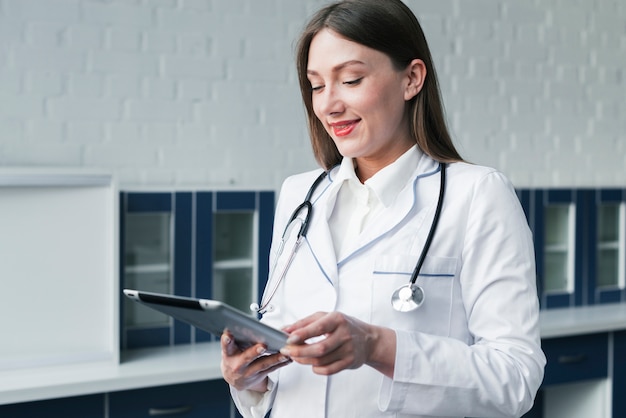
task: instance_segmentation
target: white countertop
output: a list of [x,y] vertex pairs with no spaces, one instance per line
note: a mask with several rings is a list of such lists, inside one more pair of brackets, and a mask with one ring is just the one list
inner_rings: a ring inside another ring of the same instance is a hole
[[220,361],[220,343],[201,343],[201,344],[133,350],[122,352],[120,364],[79,363],[59,366],[0,371],[0,405],[35,400],[109,392],[221,378]]
[[[50,367],[0,371],[0,404],[4,404],[117,391],[221,378],[220,363],[220,347],[218,342],[134,350],[122,352],[120,364],[91,364],[80,363]],[[541,333],[542,338],[551,338],[620,330],[626,330],[626,304],[611,304],[575,308],[543,310],[540,315]]]
[[626,303],[614,304],[592,305],[588,306],[571,308],[551,309],[540,311],[541,338],[551,338],[569,336],[626,329]]

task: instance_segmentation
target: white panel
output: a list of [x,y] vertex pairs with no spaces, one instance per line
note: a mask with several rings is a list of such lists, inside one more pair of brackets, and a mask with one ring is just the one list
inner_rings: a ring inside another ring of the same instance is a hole
[[553,386],[544,389],[545,402],[544,409],[544,416],[551,418],[609,418],[611,415],[611,409],[610,405],[607,401],[607,392],[611,391],[611,379],[603,379],[576,383]]
[[110,182],[105,185],[12,186],[0,188],[0,330],[2,337],[0,348],[0,370],[59,363],[89,361],[117,361],[118,331],[117,234],[117,196]]

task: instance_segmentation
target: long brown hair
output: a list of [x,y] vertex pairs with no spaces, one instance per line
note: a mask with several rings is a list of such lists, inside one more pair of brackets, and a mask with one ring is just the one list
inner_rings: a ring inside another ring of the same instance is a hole
[[400,0],[346,0],[330,4],[321,9],[313,16],[305,27],[298,41],[296,55],[299,83],[308,118],[308,125],[315,157],[322,166],[327,169],[339,163],[342,157],[333,141],[313,111],[311,86],[307,76],[308,59],[310,44],[315,35],[323,29],[328,28],[348,39],[384,53],[389,56],[396,70],[402,70],[415,58],[421,59],[426,67],[426,76],[422,90],[408,103],[411,134],[421,150],[437,161],[450,162],[463,160],[454,146],[447,128],[439,86],[431,54],[421,26],[412,11]]

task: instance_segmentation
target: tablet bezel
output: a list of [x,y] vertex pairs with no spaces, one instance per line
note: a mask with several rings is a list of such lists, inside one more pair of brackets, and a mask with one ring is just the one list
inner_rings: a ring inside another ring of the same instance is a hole
[[257,343],[265,344],[269,353],[277,352],[286,344],[287,334],[262,322],[255,318],[223,302],[215,300],[194,298],[129,289],[123,289],[124,294],[132,300],[196,327],[219,338],[226,329],[232,334],[240,348],[244,349]]

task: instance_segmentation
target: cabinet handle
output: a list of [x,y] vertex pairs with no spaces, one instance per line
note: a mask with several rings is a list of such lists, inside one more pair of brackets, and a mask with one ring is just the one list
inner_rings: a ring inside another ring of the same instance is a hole
[[559,356],[558,359],[558,363],[563,364],[571,364],[580,363],[587,359],[585,354],[579,354],[577,355],[567,355]]
[[192,406],[179,406],[181,407],[165,408],[149,408],[148,412],[149,416],[157,416],[172,415],[176,415],[186,413],[192,410]]

